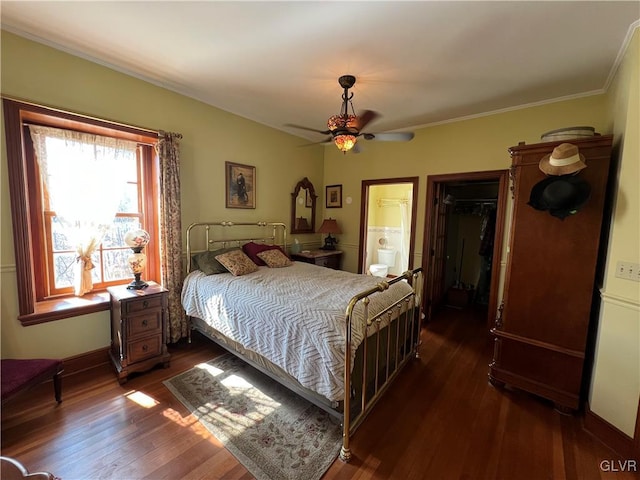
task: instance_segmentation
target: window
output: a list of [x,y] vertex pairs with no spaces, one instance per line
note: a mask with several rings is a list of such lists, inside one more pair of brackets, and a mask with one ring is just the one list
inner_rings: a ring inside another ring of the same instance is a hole
[[[133,278],[126,261],[131,251],[124,243],[124,235],[131,229],[142,228],[158,239],[158,166],[154,146],[158,137],[147,131],[5,99],[4,107],[7,153],[16,258],[20,319],[25,325],[106,309],[106,295],[99,295],[107,286],[126,283]],[[94,267],[91,272],[94,294],[73,298],[73,271],[77,263],[76,234],[82,218],[100,217],[101,210],[105,210],[100,233],[94,236],[101,241],[90,256]],[[148,260],[144,278],[159,281],[159,242],[152,241],[145,249]],[[72,147],[96,150],[96,162],[75,163]],[[114,143],[127,145],[122,151],[111,148]],[[99,202],[90,202],[87,197],[100,198]],[[73,136],[72,142],[59,136]],[[104,139],[106,145],[95,145]],[[85,216],[79,215],[84,210],[88,211]]]

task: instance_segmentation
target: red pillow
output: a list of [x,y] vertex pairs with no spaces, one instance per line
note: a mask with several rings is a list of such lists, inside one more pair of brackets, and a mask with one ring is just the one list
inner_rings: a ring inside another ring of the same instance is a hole
[[257,254],[267,250],[277,249],[281,251],[286,254],[279,246],[275,245],[258,244],[253,242],[250,242],[243,245],[242,249],[247,256],[258,266],[265,266],[266,264],[263,260],[258,257]]

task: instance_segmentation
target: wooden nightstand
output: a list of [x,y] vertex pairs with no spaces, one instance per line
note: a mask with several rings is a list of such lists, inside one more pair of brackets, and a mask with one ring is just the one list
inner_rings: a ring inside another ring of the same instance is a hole
[[315,250],[313,251],[296,253],[290,255],[293,260],[304,262],[338,270],[340,269],[341,258],[343,253],[342,251],[334,250]]
[[111,287],[107,289],[111,297],[111,343],[110,356],[117,373],[118,380],[121,384],[126,382],[129,374],[148,370],[158,364],[163,363],[165,368],[169,367],[170,357],[167,351],[166,340],[166,330],[167,290],[153,282],[149,282],[149,287],[139,290],[129,290],[126,285]]

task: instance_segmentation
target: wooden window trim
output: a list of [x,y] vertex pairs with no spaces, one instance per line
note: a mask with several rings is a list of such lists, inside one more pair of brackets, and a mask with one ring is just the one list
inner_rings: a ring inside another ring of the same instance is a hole
[[18,319],[23,326],[27,326],[93,313],[110,309],[110,299],[107,291],[88,293],[81,297],[69,296],[37,302],[35,302],[34,308],[34,312],[26,314],[19,315]]
[[[69,128],[102,135],[116,135],[144,144],[154,144],[158,133],[129,126],[6,98],[2,98],[5,124],[5,141],[7,158],[17,283],[19,320],[24,326],[37,324],[92,313],[109,309],[109,298],[105,291],[92,292],[81,297],[77,297],[69,295],[38,301],[40,283],[36,278],[36,268],[42,268],[42,256],[35,252],[33,234],[34,219],[29,207],[29,192],[33,190],[33,185],[29,185],[29,176],[27,170],[34,163],[25,157],[23,130],[23,122],[37,122],[60,128]],[[157,211],[159,188],[157,178],[146,177],[144,182],[150,187],[145,189],[146,205],[152,205],[155,212],[144,211],[151,220],[147,229],[154,239],[158,239],[159,232]],[[154,247],[147,250],[148,266],[145,278],[160,283],[159,250],[157,240]],[[158,169],[157,158],[153,168]]]

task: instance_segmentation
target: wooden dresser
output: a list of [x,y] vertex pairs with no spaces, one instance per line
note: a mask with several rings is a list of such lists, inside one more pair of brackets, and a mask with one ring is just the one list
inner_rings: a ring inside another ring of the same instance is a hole
[[139,290],[129,290],[126,285],[107,288],[111,298],[111,341],[110,358],[116,370],[119,382],[125,383],[130,373],[148,370],[161,362],[165,368],[169,366],[170,356],[167,351],[166,336],[167,291],[159,285],[153,282],[149,282],[149,287]]
[[549,212],[537,210],[528,205],[532,187],[545,178],[538,165],[540,160],[563,141],[513,147],[509,149],[512,159],[511,177],[514,204],[508,254],[503,300],[493,333],[495,337],[494,356],[490,367],[489,380],[496,386],[508,384],[553,401],[559,410],[569,412],[580,407],[583,381],[583,367],[587,353],[592,301],[595,289],[600,286],[595,284],[608,174],[611,160],[612,136],[597,136],[584,140],[565,140],[576,145],[585,157],[587,168],[579,172],[579,176],[590,184],[591,196],[585,205],[575,214],[562,219],[552,216]]
[[340,269],[341,259],[343,252],[336,250],[315,250],[311,251],[307,251],[293,254],[291,254],[291,258],[296,261],[300,261],[338,270]]

